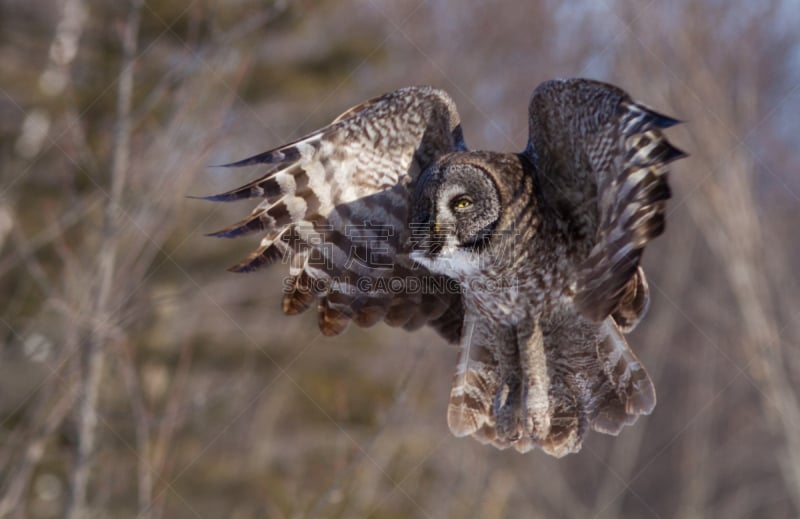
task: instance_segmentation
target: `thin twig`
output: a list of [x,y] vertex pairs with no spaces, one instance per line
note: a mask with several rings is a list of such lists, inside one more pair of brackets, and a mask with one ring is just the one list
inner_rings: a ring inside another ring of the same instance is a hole
[[152,498],[154,473],[152,465],[151,442],[149,433],[151,417],[146,404],[141,382],[136,369],[135,351],[132,344],[128,341],[120,341],[117,359],[128,394],[132,409],[134,421],[138,459],[137,465],[138,469],[138,493],[139,517],[143,519],[151,516],[148,512]]
[[[109,313],[118,244],[116,237],[118,233],[117,220],[129,165],[131,124],[130,119],[134,74],[134,64],[142,0],[131,0],[129,13],[122,37],[122,70],[118,81],[117,120],[112,159],[110,200],[107,206],[102,249],[99,254],[99,285],[95,302],[96,315],[105,317],[100,322],[108,322],[114,317]],[[98,391],[103,371],[107,336],[106,327],[101,326],[87,337],[82,348],[82,363],[84,371],[79,399],[78,440],[76,457],[71,476],[71,491],[66,517],[76,519],[86,516],[88,482],[92,455],[95,448]]]

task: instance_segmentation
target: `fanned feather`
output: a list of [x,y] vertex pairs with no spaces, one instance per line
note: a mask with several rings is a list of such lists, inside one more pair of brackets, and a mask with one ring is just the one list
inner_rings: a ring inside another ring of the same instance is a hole
[[[449,151],[465,149],[455,105],[446,93],[429,87],[410,87],[375,98],[347,110],[326,127],[280,147],[226,165],[222,167],[262,166],[261,176],[237,188],[203,198],[210,201],[224,202],[255,198],[263,200],[247,218],[210,236],[233,238],[256,232],[264,234],[260,247],[229,270],[248,273],[281,260],[301,265],[292,267],[291,289],[284,295],[282,307],[289,314],[302,312],[317,303],[320,330],[327,335],[342,333],[351,320],[360,326],[370,326],[381,320],[413,330],[430,322],[450,341],[458,340],[459,322],[463,315],[459,294],[442,293],[422,294],[393,293],[369,287],[390,274],[421,278],[431,275],[424,269],[408,272],[407,243],[408,187],[428,164]],[[337,290],[332,280],[342,285],[367,279],[366,289]],[[390,234],[371,238],[372,222],[378,220],[378,225],[394,229]],[[395,265],[387,272],[382,255]],[[307,291],[311,284],[322,289]]]

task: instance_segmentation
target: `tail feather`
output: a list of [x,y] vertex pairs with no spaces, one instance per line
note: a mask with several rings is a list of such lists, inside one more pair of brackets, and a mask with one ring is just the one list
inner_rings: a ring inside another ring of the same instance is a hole
[[[617,433],[622,426],[634,422],[639,415],[649,415],[656,405],[656,396],[654,386],[646,370],[627,343],[618,326],[609,317],[602,325],[602,340],[598,342],[597,354],[602,366],[603,370],[611,384],[625,414],[624,419],[618,424]],[[609,412],[609,418],[615,413]]]
[[[511,447],[523,453],[537,446],[552,456],[560,457],[580,450],[583,438],[589,429],[612,435],[618,434],[624,426],[633,424],[641,414],[649,414],[655,406],[655,393],[649,376],[625,341],[619,328],[610,317],[599,326],[569,312],[563,317],[543,322],[541,329],[537,326],[518,352],[521,366],[519,370],[504,360],[500,360],[478,341],[465,339],[451,389],[447,418],[450,430],[456,437],[469,436],[502,449]],[[537,354],[546,365],[544,372],[536,369],[537,362],[526,364],[522,356],[535,360]],[[467,336],[471,335],[474,325],[468,325]],[[530,351],[538,348],[540,355]]]
[[451,390],[447,414],[448,425],[453,435],[457,437],[461,437],[476,434],[481,430],[486,429],[485,433],[491,430],[493,434],[485,434],[485,438],[494,438],[493,400],[499,386],[496,370],[490,365],[476,362],[472,362],[470,366],[460,363],[455,374]]
[[[493,402],[499,387],[498,369],[493,357],[481,346],[473,346],[475,322],[463,323],[468,327],[461,345],[460,356],[453,379],[447,414],[448,425],[453,435],[457,437],[472,435],[483,429],[494,431]],[[482,435],[477,435],[477,439],[482,439]],[[488,438],[492,435],[487,434],[484,438]]]

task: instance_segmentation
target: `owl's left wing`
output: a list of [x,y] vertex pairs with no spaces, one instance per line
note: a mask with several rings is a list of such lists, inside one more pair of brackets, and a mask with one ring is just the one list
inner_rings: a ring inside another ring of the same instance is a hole
[[441,155],[465,147],[454,103],[445,92],[429,87],[407,87],[370,100],[343,113],[329,125],[288,144],[229,165],[235,167],[262,165],[262,175],[248,184],[222,194],[204,198],[213,201],[230,201],[254,198],[262,200],[245,220],[211,235],[231,238],[258,231],[264,236],[258,249],[230,270],[237,272],[252,271],[280,261],[289,263],[291,276],[284,284],[283,311],[288,314],[300,313],[316,302],[321,332],[330,335],[341,333],[351,320],[364,327],[380,321],[410,329],[429,323],[450,341],[458,341],[463,315],[458,284],[410,262],[407,252],[413,237],[409,228],[409,192],[421,171]]
[[647,283],[639,264],[644,246],[664,231],[665,201],[671,196],[667,180],[667,164],[686,155],[667,141],[661,131],[679,122],[634,101],[622,89],[600,82],[582,79],[548,81],[536,88],[531,101],[529,117],[530,137],[526,153],[536,165],[537,182],[541,191],[541,203],[550,207],[571,237],[575,255],[580,261],[576,273],[574,302],[583,315],[595,322],[601,322],[611,314],[623,332],[632,329],[647,307],[648,297]]

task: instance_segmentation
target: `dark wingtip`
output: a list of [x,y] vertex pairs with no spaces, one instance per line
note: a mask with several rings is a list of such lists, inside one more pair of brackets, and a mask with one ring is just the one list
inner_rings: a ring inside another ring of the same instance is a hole
[[187,198],[198,200],[209,201],[213,202],[230,201],[237,200],[244,197],[238,196],[234,193],[223,193],[221,194],[205,196],[195,196],[187,195]]
[[242,231],[239,227],[234,229],[226,229],[210,233],[203,235],[207,237],[222,238],[234,238],[244,233]]
[[645,158],[640,161],[643,166],[649,166],[657,164],[667,164],[686,157],[689,155],[678,148],[677,148],[667,141],[668,140],[662,138],[661,141],[656,148],[652,150],[650,154]]
[[265,248],[258,250],[246,258],[238,264],[230,267],[226,270],[236,273],[246,273],[255,271],[269,266],[279,260],[283,259],[284,255],[282,250],[273,243]]
[[256,212],[245,219],[227,228],[208,234],[209,237],[232,238],[257,231],[261,231],[265,229],[265,223],[263,219],[263,212]]
[[631,134],[635,133],[639,133],[653,128],[664,129],[683,123],[684,121],[662,114],[645,105],[628,102],[622,102],[619,106],[620,113],[625,119],[626,131]]
[[241,160],[229,163],[211,165],[208,167],[219,168],[232,168],[243,167],[257,164],[273,162],[269,158],[273,155],[273,151],[268,151]]
[[247,166],[262,163],[259,161],[257,161],[255,157],[252,157],[238,161],[229,163],[217,164],[212,164],[207,167],[211,168],[235,168]]
[[689,154],[678,148],[670,144],[668,149],[664,156],[663,161],[666,163],[668,163],[685,158],[689,156]]
[[269,150],[253,156],[234,162],[208,166],[210,167],[233,168],[249,166],[259,164],[270,164],[294,161],[300,159],[300,152],[296,147],[292,146],[284,148]]
[[226,270],[233,273],[249,273],[258,270],[258,267],[254,267],[248,264],[241,263],[227,268]]
[[[252,198],[265,195],[264,188],[254,187],[251,185],[246,185],[239,188],[219,194],[199,197],[191,196],[189,198],[215,202],[225,202],[234,201]],[[266,179],[259,179],[260,182],[265,182],[269,180],[268,178]]]
[[684,121],[667,116],[654,112],[653,111],[654,119],[654,124],[661,128],[668,128],[679,124],[683,124]]
[[679,124],[683,124],[684,121],[667,116],[661,113],[655,111],[649,108],[646,108],[646,112],[648,113],[649,122],[654,125],[660,128],[665,129]]
[[216,202],[224,202],[240,200],[247,198],[251,198],[250,192],[238,190],[214,195],[202,196],[186,195],[186,198],[197,200]]

